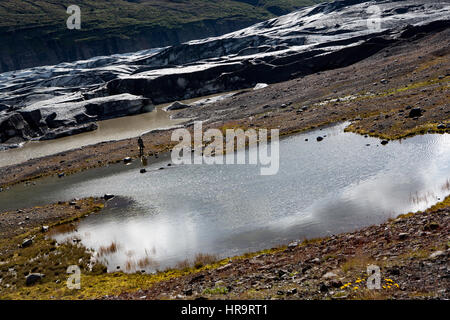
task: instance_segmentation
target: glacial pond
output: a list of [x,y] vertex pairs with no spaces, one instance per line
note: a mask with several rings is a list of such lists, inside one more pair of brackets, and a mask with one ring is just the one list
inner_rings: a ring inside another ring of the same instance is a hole
[[[75,231],[55,236],[58,241],[77,238],[87,247],[103,252],[114,243],[115,249],[103,256],[110,271],[120,269],[129,272],[140,270],[152,271],[173,266],[186,259],[192,260],[200,252],[225,257],[277,246],[294,240],[335,234],[382,222],[403,213],[425,209],[449,194],[450,162],[450,134],[425,135],[392,142],[385,146],[377,139],[344,132],[345,123],[333,126],[288,137],[280,140],[280,168],[277,175],[261,176],[258,165],[193,165],[167,166],[171,159],[160,158],[148,164],[146,175],[140,173],[141,164],[137,161],[128,166],[121,164],[91,170],[59,179],[55,177],[41,179],[34,185],[19,185],[0,193],[0,211],[92,196],[102,196],[107,193],[122,196],[111,200],[102,213],[90,216],[80,222]],[[315,137],[327,135],[322,142],[317,142]],[[126,203],[119,200],[123,197],[130,200]]]

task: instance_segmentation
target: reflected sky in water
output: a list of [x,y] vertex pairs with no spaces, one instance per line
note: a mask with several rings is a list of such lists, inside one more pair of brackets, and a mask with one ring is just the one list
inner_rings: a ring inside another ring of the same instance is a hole
[[[450,177],[450,134],[419,136],[381,146],[380,140],[343,132],[344,124],[283,139],[280,143],[280,170],[276,176],[261,176],[257,165],[187,165],[169,168],[160,171],[156,169],[167,164],[169,160],[149,165],[147,174],[140,174],[138,162],[130,166],[118,165],[91,170],[62,179],[50,178],[38,181],[36,186],[19,186],[0,194],[0,208],[16,208],[18,203],[23,207],[62,200],[110,193],[131,198],[133,202],[128,206],[109,205],[102,214],[90,216],[79,224],[77,233],[57,236],[60,241],[65,237],[80,237],[84,245],[96,249],[116,242],[120,248],[116,253],[106,256],[109,269],[114,271],[118,265],[124,270],[127,262],[133,272],[136,263],[146,257],[163,269],[187,258],[191,259],[198,253],[209,253],[224,257],[271,247],[294,240],[338,233],[381,222],[402,213],[425,209],[450,192],[442,187]],[[320,144],[314,140],[319,135],[328,135]],[[137,267],[151,272],[156,265]]]

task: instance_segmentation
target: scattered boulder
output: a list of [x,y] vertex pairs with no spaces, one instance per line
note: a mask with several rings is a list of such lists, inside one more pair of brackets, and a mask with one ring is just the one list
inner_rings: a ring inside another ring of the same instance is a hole
[[410,110],[408,117],[410,118],[414,118],[422,116],[423,112],[423,110],[419,107],[415,108],[414,108]]
[[444,251],[436,251],[432,253],[429,257],[429,259],[432,259],[433,260],[440,257],[445,255]]
[[27,276],[26,277],[26,285],[29,286],[36,284],[37,282],[42,280],[45,275],[40,273],[32,273]]
[[181,103],[181,102],[176,101],[164,109],[167,111],[175,110],[179,110],[189,108],[192,106],[190,105]]
[[41,228],[41,232],[44,233],[48,232],[49,228],[49,226],[42,226]]
[[440,123],[437,127],[437,129],[441,130],[446,129],[446,125],[441,123],[441,125]]
[[123,159],[123,161],[126,165],[127,164],[132,162],[132,158],[131,157],[127,157]]
[[424,230],[426,231],[430,231],[435,230],[439,228],[439,224],[435,222],[432,222],[428,223],[428,224],[424,226]]
[[400,240],[404,240],[408,238],[409,234],[407,233],[401,233],[398,235],[398,239]]
[[334,273],[332,272],[328,272],[321,277],[324,279],[332,279],[337,277],[338,276]]
[[296,241],[292,242],[288,244],[288,249],[293,249],[297,247],[298,247],[299,243]]
[[205,276],[204,274],[197,274],[199,275],[194,275],[191,279],[189,283],[191,284],[194,283],[204,280]]
[[31,246],[33,244],[33,240],[31,239],[26,239],[22,242],[21,247],[24,248]]
[[324,293],[328,291],[329,289],[329,288],[325,283],[321,283],[319,288],[320,292]]
[[259,90],[267,87],[269,85],[265,83],[257,83],[253,89],[254,90]]
[[297,294],[298,290],[295,288],[289,290],[285,293],[288,295],[292,295]]

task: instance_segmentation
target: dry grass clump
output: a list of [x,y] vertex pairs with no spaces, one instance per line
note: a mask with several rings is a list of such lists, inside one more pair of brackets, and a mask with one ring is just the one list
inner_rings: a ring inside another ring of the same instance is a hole
[[52,227],[49,231],[48,234],[50,237],[52,236],[71,233],[77,231],[77,227],[75,223],[66,223],[68,224],[63,224]]
[[442,191],[450,191],[450,179],[447,179],[446,183],[443,184],[442,187],[441,186]]
[[98,253],[99,256],[103,256],[117,252],[118,248],[118,244],[117,243],[113,241],[110,246],[103,246],[99,248]]
[[175,268],[179,270],[186,270],[192,268],[199,269],[207,265],[213,264],[217,262],[219,260],[217,256],[211,254],[199,253],[198,252],[192,262],[188,259],[181,261],[176,264]]
[[159,264],[154,260],[149,257],[145,257],[137,261],[137,265],[141,268],[152,267],[156,268]]
[[195,256],[194,265],[195,268],[200,268],[206,265],[214,263],[218,260],[217,256],[211,254],[207,254],[199,253]]

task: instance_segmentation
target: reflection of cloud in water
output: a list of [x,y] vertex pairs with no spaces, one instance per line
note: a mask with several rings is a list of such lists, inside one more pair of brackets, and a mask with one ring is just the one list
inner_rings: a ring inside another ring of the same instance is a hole
[[[20,192],[0,194],[0,201],[12,206],[19,202],[27,205],[42,198],[56,201],[95,194],[101,191],[133,198],[136,202],[129,206],[118,208],[108,208],[98,215],[92,215],[80,223],[78,237],[82,236],[85,246],[96,248],[109,245],[115,240],[119,245],[119,250],[108,258],[112,270],[119,264],[123,267],[128,259],[137,264],[140,259],[148,257],[161,263],[160,267],[171,266],[187,258],[192,259],[198,252],[226,256],[267,248],[296,239],[315,237],[352,230],[362,226],[381,222],[387,218],[417,208],[410,198],[416,193],[430,192],[442,196],[441,187],[450,176],[450,135],[429,135],[416,137],[382,147],[378,139],[342,132],[342,124],[336,127],[302,134],[284,139],[280,143],[280,171],[276,176],[261,177],[256,166],[182,166],[143,175],[139,173],[139,165],[127,167],[120,165],[89,171],[57,180],[52,180],[43,187],[19,188]],[[327,138],[319,143],[315,142],[315,136],[327,134]],[[153,166],[158,169],[168,160]],[[132,258],[125,255],[129,251],[134,251]],[[433,204],[421,202],[420,206]]]
[[83,238],[83,244],[87,247],[97,250],[103,246],[108,246],[113,242],[118,243],[118,251],[112,254],[107,257],[111,267],[113,268],[117,265],[123,266],[124,260],[123,255],[131,251],[136,260],[150,255],[150,258],[158,260],[177,260],[177,256],[184,256],[188,253],[191,246],[199,246],[197,237],[200,233],[196,229],[197,226],[188,219],[183,216],[183,224],[177,224],[170,220],[158,219],[159,221],[150,220],[146,221],[141,219],[130,219],[126,221],[118,222],[99,223],[84,225],[80,227],[83,233],[87,232],[96,235],[93,237]]

